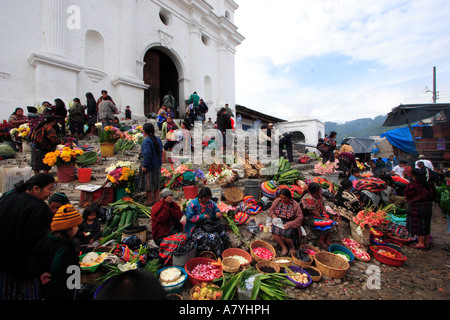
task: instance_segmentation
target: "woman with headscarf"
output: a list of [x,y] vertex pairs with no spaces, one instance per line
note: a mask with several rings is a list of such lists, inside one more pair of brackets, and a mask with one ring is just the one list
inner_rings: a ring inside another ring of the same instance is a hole
[[14,189],[5,194],[0,200],[0,242],[8,247],[8,251],[0,255],[0,300],[32,300],[38,298],[40,285],[38,279],[33,277],[28,259],[33,249],[42,238],[49,232],[53,215],[46,201],[52,193],[55,185],[55,180],[52,175],[44,173],[40,173],[33,176],[27,181],[16,184]]
[[162,241],[164,237],[173,234],[183,231],[184,224],[182,219],[184,216],[180,207],[173,199],[173,194],[171,190],[165,187],[160,194],[161,200],[155,203],[152,208],[151,224],[152,232],[152,237],[156,244],[159,246]]

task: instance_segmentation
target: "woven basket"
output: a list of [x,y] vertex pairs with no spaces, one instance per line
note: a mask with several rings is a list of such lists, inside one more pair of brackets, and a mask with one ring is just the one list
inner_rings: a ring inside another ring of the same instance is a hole
[[322,272],[322,274],[331,278],[335,278],[339,279],[344,277],[349,269],[350,266],[348,262],[344,259],[332,253],[328,252],[321,251],[314,255],[314,260],[318,269]]
[[222,267],[223,271],[230,273],[234,273],[239,271],[240,269],[240,264],[238,260],[233,258],[227,257],[222,260]]
[[264,260],[267,261],[267,259],[263,259],[257,256],[253,251],[254,248],[262,247],[267,249],[273,253],[272,260],[271,258],[272,262],[275,258],[276,254],[276,252],[273,246],[266,242],[261,240],[254,240],[250,245],[250,253],[253,259],[257,262]]
[[[308,266],[303,269],[307,272],[308,272],[308,273],[311,277],[312,281],[316,282],[320,281],[322,277],[322,272],[317,268],[312,266]],[[309,273],[308,270],[308,269],[312,269],[319,273],[319,275],[318,276],[314,276]]]
[[216,256],[213,252],[209,251],[205,251],[201,252],[198,256],[199,257],[211,259],[217,261],[217,257]]
[[80,167],[92,165],[97,162],[98,157],[96,152],[94,151],[87,151],[89,152],[85,152],[81,155],[77,157],[76,162]]
[[227,188],[225,191],[225,197],[226,201],[229,205],[234,206],[238,205],[242,200],[244,195],[243,191],[240,188],[236,187],[230,187],[232,188]]
[[[292,258],[290,257],[279,257],[275,259],[275,263],[277,263],[278,264],[280,268],[285,268],[291,266],[293,262],[292,263]],[[277,262],[280,260],[289,260],[289,262]]]
[[274,269],[276,274],[280,272],[280,266],[276,263],[273,261],[263,260],[261,261],[260,261],[256,264],[256,268],[259,272],[263,273],[267,273],[260,270],[262,269],[259,268],[266,267],[270,267]]
[[252,258],[251,254],[246,251],[242,249],[236,248],[228,248],[222,252],[222,258],[224,259],[227,257],[237,255],[237,256],[241,256],[247,259],[248,263],[244,264],[241,265],[241,268],[244,268],[251,264]]
[[314,260],[314,256],[308,255],[310,259],[310,261],[306,262],[302,261],[297,258],[297,255],[298,251],[296,250],[294,250],[291,255],[293,263],[301,268],[309,266],[311,266]]

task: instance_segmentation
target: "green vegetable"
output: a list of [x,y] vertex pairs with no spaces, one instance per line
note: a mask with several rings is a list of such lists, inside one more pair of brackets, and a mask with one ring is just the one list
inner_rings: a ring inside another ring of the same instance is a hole
[[100,240],[99,243],[103,245],[104,244],[112,239],[117,236],[121,234],[119,233],[124,229],[130,226],[131,225],[126,225],[122,227],[113,232],[109,235]]

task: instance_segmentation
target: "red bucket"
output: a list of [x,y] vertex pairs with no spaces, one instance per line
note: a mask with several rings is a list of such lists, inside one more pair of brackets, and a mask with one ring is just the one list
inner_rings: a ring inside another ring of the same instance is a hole
[[92,169],[86,168],[79,168],[78,171],[78,182],[81,183],[86,183],[90,182],[91,179]]
[[185,199],[194,199],[197,197],[198,193],[198,186],[194,186],[194,185],[192,186],[187,186],[183,187],[184,195],[185,195]]

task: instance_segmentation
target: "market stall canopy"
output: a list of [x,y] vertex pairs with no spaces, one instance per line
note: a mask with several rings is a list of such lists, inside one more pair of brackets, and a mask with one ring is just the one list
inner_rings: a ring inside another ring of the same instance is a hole
[[360,138],[348,137],[350,138],[345,138],[343,139],[341,144],[346,143],[350,145],[353,149],[356,154],[361,153],[370,153],[376,148],[374,139],[370,139]]
[[410,104],[400,105],[392,109],[392,111],[388,114],[383,126],[387,127],[392,126],[398,126],[405,125],[435,116],[438,112],[444,111],[447,119],[450,119],[450,104],[446,103],[434,103],[430,104]]
[[408,127],[403,127],[388,131],[382,134],[381,133],[381,138],[386,138],[391,145],[408,153],[418,153],[410,130]]

